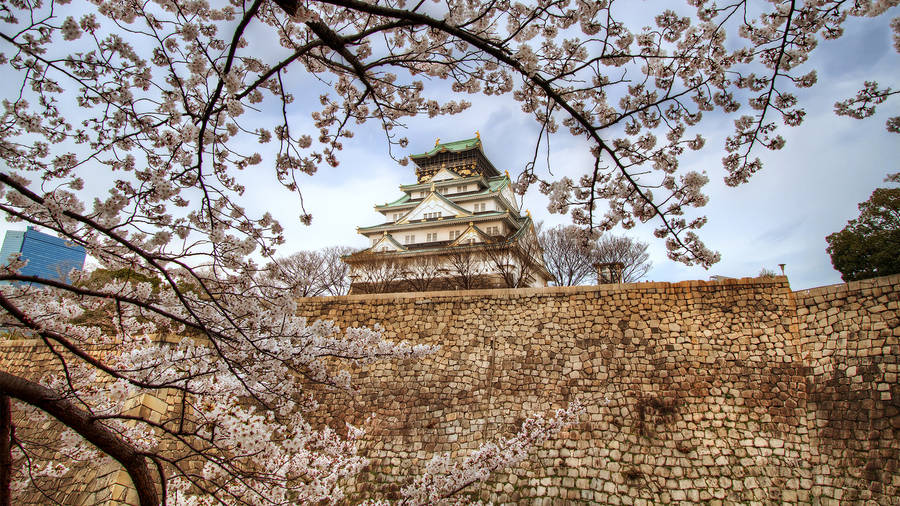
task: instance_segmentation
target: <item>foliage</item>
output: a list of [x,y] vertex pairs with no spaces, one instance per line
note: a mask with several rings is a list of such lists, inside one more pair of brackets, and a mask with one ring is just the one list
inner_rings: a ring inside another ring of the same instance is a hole
[[472,245],[452,248],[448,253],[447,258],[447,268],[451,283],[454,288],[462,290],[481,288],[483,277],[489,272],[485,264],[483,252],[478,245]]
[[126,283],[150,283],[152,292],[158,292],[162,281],[159,277],[145,274],[128,268],[114,269],[116,270],[104,269],[96,269],[86,272],[86,277],[81,277],[77,284],[87,288],[97,290],[108,284],[113,282]]
[[758,278],[769,279],[773,279],[778,276],[777,275],[776,271],[766,268],[762,268],[757,275]]
[[422,292],[437,288],[442,277],[446,276],[446,268],[437,256],[416,256],[406,262],[404,271],[403,280],[408,291],[417,291]]
[[[828,244],[827,250],[835,269],[840,272],[844,281],[851,281],[892,274],[900,273],[900,214],[900,188],[878,188],[872,194],[869,199],[859,205],[860,214],[858,218],[850,221],[842,230],[825,237]],[[886,181],[900,182],[900,173],[887,176]]]
[[[83,248],[108,271],[127,269],[159,283],[114,277],[98,288],[23,276],[16,261],[0,270],[0,281],[42,282],[45,289],[22,284],[0,288],[0,324],[35,336],[56,361],[44,379],[0,373],[0,392],[36,407],[29,416],[53,415],[77,434],[65,454],[85,459],[84,441],[123,464],[146,505],[166,500],[156,489],[185,501],[189,491],[205,493],[203,501],[232,503],[340,501],[342,487],[367,461],[354,452],[355,428],[344,437],[311,425],[303,411],[314,406],[303,394],[305,381],[347,387],[346,363],[421,356],[428,348],[384,341],[377,330],[341,329],[296,317],[293,294],[266,283],[260,263],[274,260],[285,231],[270,213],[254,214],[240,203],[245,186],[266,174],[257,166],[268,166],[287,191],[298,192],[301,176],[335,164],[352,125],[375,119],[391,147],[408,144],[397,131],[408,116],[452,114],[468,108],[468,101],[441,99],[427,80],[445,79],[457,94],[509,95],[541,125],[535,153],[514,184],[520,194],[537,182],[555,212],[570,212],[575,222],[595,232],[655,219],[672,259],[708,266],[719,258],[696,235],[706,218],[693,213],[708,201],[702,190],[709,176],[678,165],[684,151],[703,149],[704,116],[716,109],[732,115],[745,103],[752,109],[736,119],[723,164],[728,184],[741,184],[762,167],[754,152],[783,146],[774,118],[792,126],[805,116],[791,88],[813,86],[817,74],[801,66],[821,38],[837,38],[848,16],[879,16],[894,2],[836,1],[715,4],[693,0],[675,10],[660,7],[652,26],[634,31],[625,24],[625,3],[568,1],[529,4],[450,2],[427,6],[394,1],[326,0],[322,2],[239,0],[211,5],[203,0],[150,2],[42,0],[6,3],[0,9],[0,62],[5,78],[0,134],[0,208],[9,218],[40,226]],[[578,179],[548,180],[536,166],[538,153],[562,127],[584,140],[594,162]],[[126,400],[161,391],[180,396],[182,409],[161,422],[126,414]],[[110,329],[74,323],[83,313],[111,310]],[[310,125],[297,119],[310,110],[308,91],[322,88]],[[197,337],[171,345],[158,342],[168,330]],[[173,458],[158,450],[173,440],[189,453]],[[464,475],[473,480],[481,474],[474,460]],[[308,224],[313,217],[299,203],[299,219]],[[18,440],[18,451],[28,455],[28,442]],[[46,472],[65,472],[63,463]],[[116,349],[114,358],[97,350]]]
[[425,256],[399,257],[394,255],[374,252],[360,252],[348,258],[348,262],[353,263],[351,293],[356,294],[366,293],[417,292],[447,288],[449,269],[438,256]]
[[364,293],[385,293],[402,290],[405,285],[404,276],[406,269],[405,261],[394,256],[386,256],[371,252],[362,252],[353,256],[354,276],[352,280],[351,290],[353,294]]
[[558,286],[572,286],[597,282],[597,264],[617,262],[623,264],[622,282],[636,282],[646,274],[652,265],[647,252],[648,245],[625,236],[618,236],[606,234],[597,239],[591,239],[589,234],[575,226],[557,226],[541,232],[540,239],[544,254],[544,262],[550,272],[556,277]]

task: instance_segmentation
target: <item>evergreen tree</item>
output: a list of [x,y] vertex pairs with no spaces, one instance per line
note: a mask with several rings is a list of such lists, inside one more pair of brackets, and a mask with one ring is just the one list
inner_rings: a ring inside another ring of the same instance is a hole
[[[851,221],[840,231],[827,236],[827,251],[831,257],[833,267],[841,273],[843,281],[851,281],[892,274],[900,272],[900,188],[877,188],[868,200],[859,204],[860,216],[856,219]],[[887,176],[886,181],[893,182],[900,182],[900,173]]]

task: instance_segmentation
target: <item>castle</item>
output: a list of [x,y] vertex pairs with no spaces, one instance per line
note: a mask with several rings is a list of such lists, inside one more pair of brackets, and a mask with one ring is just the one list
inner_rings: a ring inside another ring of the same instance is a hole
[[511,187],[509,173],[501,175],[484,154],[481,140],[476,131],[476,137],[448,143],[436,142],[434,148],[423,154],[410,156],[416,167],[417,183],[400,186],[403,196],[392,202],[374,207],[387,219],[384,223],[356,229],[370,241],[370,247],[344,258],[351,268],[351,293],[418,291],[441,289],[467,289],[497,287],[544,287],[552,277],[545,268],[530,214],[522,215]]

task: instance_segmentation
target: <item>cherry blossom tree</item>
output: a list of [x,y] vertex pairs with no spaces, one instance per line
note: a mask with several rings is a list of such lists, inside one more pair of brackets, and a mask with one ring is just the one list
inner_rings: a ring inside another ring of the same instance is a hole
[[[0,119],[0,208],[9,219],[38,225],[82,247],[107,271],[131,270],[160,284],[117,278],[99,288],[23,276],[16,258],[0,271],[0,280],[20,283],[0,288],[3,326],[36,338],[55,359],[56,371],[39,378],[0,371],[0,393],[28,404],[28,416],[53,416],[72,430],[68,455],[81,459],[98,450],[125,466],[145,505],[193,492],[227,502],[338,500],[341,483],[366,463],[353,451],[358,429],[348,427],[346,436],[312,427],[303,414],[315,404],[302,394],[304,381],[346,387],[349,375],[323,361],[366,362],[373,359],[422,356],[429,348],[383,340],[377,330],[344,329],[298,318],[291,295],[258,282],[261,265],[274,258],[285,231],[270,213],[250,213],[240,199],[247,183],[270,167],[279,183],[298,196],[301,222],[313,219],[301,205],[299,177],[339,163],[339,152],[357,124],[376,121],[391,149],[405,148],[404,118],[458,113],[470,103],[433,92],[432,81],[443,80],[456,93],[511,97],[540,124],[533,157],[514,184],[520,194],[535,184],[550,197],[551,211],[571,214],[574,221],[594,232],[654,220],[673,260],[708,266],[719,258],[696,233],[707,220],[695,210],[708,202],[702,190],[710,176],[678,165],[684,151],[704,149],[704,118],[714,111],[735,116],[735,132],[726,140],[723,170],[728,185],[744,184],[762,166],[755,153],[784,146],[778,124],[799,125],[805,114],[792,90],[815,85],[816,73],[803,65],[820,40],[838,38],[849,16],[880,16],[896,1],[791,0],[767,2],[689,0],[685,6],[661,6],[650,27],[633,30],[625,20],[625,1],[540,0],[532,3],[449,1],[439,4],[349,0],[238,0],[212,5],[205,1],[38,0],[0,4],[3,115]],[[555,134],[584,138],[594,161],[579,178],[554,180],[536,162]],[[520,454],[501,445],[472,459],[460,472],[440,462],[431,468],[452,471],[450,491],[482,478],[484,470]],[[160,422],[125,413],[129,398],[162,390],[180,400],[178,412]],[[426,477],[416,483],[432,491],[410,491],[409,497],[431,497],[440,480]],[[187,454],[172,456],[154,450],[162,439],[174,441]],[[304,83],[324,83],[312,114]],[[107,315],[104,330],[81,317],[85,313]],[[890,94],[874,85],[867,101]],[[172,334],[191,339],[160,346]]]

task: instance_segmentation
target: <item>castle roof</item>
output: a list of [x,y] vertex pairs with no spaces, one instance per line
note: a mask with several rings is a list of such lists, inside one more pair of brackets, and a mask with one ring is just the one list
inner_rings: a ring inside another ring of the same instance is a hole
[[[450,186],[462,183],[483,180],[486,182],[486,187],[468,192],[445,195],[445,198],[454,202],[471,198],[485,197],[502,190],[510,184],[509,178],[505,176],[500,176],[484,180],[483,176],[474,176],[453,180],[446,180],[434,183],[434,187]],[[412,207],[414,207],[424,200],[423,198],[414,198],[409,194],[414,191],[430,189],[432,183],[426,183],[407,185],[403,185],[399,188],[405,192],[403,196],[392,202],[374,206],[377,211],[397,210]]]
[[459,152],[477,149],[483,153],[480,137],[476,137],[474,138],[461,140],[444,143],[436,143],[433,149],[421,154],[415,155],[410,155],[409,158],[415,161],[423,159],[426,159],[443,152]]
[[522,226],[522,221],[518,220],[507,211],[487,211],[463,216],[444,218],[435,218],[410,221],[403,223],[396,223],[391,221],[376,225],[367,227],[357,227],[359,233],[365,233],[411,229],[420,229],[424,227],[452,225],[461,223],[489,221],[495,221],[499,219],[507,220],[510,224],[516,227]]
[[469,176],[480,175],[487,177],[492,177],[501,175],[485,155],[480,138],[476,131],[476,137],[467,139],[443,143],[436,141],[434,148],[424,153],[408,156],[416,165],[416,174],[418,183],[423,183],[430,180],[436,174],[443,170],[449,170],[463,177]]

